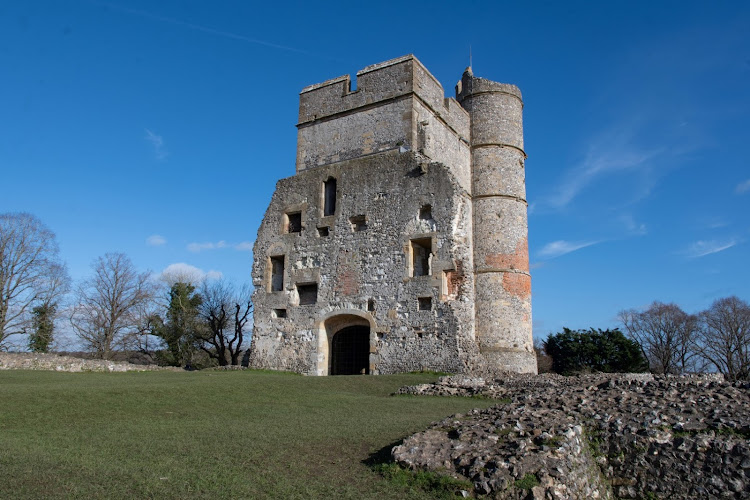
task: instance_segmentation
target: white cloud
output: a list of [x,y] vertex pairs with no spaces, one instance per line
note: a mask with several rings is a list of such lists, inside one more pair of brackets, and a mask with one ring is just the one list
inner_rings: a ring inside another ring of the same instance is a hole
[[549,259],[557,257],[599,243],[598,241],[580,242],[570,242],[562,240],[558,240],[547,244],[536,254],[540,257]]
[[209,270],[205,275],[205,279],[210,280],[219,280],[223,278],[223,274],[219,271],[213,270]]
[[229,243],[224,240],[216,242],[201,242],[203,243],[194,242],[187,245],[187,250],[194,253],[198,253],[205,250],[215,250],[219,249],[232,248],[238,251],[252,251],[253,246],[252,242],[245,241],[238,243]]
[[155,134],[151,131],[149,129],[145,129],[146,133],[145,139],[152,145],[154,149],[154,153],[157,160],[162,160],[166,158],[168,154],[164,147],[164,142],[162,136]]
[[163,237],[160,235],[156,235],[156,234],[148,237],[146,240],[147,245],[152,246],[161,246],[166,244],[167,240]]
[[187,250],[191,252],[197,253],[206,250],[222,249],[227,247],[227,243],[223,240],[222,240],[215,243],[211,242],[198,243],[194,242],[187,245]]
[[[661,150],[642,150],[631,144],[632,140],[629,133],[619,133],[600,138],[597,143],[591,144],[585,158],[579,165],[569,170],[556,193],[546,198],[543,203],[554,208],[561,208],[566,206],[588,186],[598,178],[608,175],[625,171],[640,170],[648,168],[651,160],[662,152]],[[644,186],[645,191],[651,190],[652,185]]]
[[733,239],[725,241],[712,240],[706,241],[700,240],[693,243],[686,249],[682,252],[689,258],[697,258],[720,252],[736,245],[737,241]]
[[222,279],[223,275],[220,271],[212,270],[206,272],[194,266],[184,263],[175,263],[168,266],[158,275],[158,279],[165,282],[170,285],[179,282],[191,283],[195,285],[207,279],[212,280]]
[[632,215],[627,214],[620,217],[620,221],[624,224],[627,231],[630,235],[641,236],[647,234],[647,229],[645,224],[636,222]]
[[735,191],[738,194],[742,194],[746,192],[750,191],[750,179],[749,179],[742,182],[736,186]]

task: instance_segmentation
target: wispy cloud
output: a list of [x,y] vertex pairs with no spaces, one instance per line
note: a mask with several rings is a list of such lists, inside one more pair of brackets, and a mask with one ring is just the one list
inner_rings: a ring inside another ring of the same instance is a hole
[[537,254],[540,258],[552,259],[568,253],[570,253],[580,249],[600,243],[599,241],[577,242],[571,242],[563,240],[559,240],[546,244]]
[[168,266],[159,273],[158,279],[170,285],[179,282],[190,283],[196,285],[205,280],[215,280],[220,279],[224,276],[220,271],[214,270],[210,270],[206,272],[201,269],[186,263],[175,263]]
[[217,242],[193,242],[187,245],[187,250],[194,253],[197,253],[208,250],[216,250],[230,248],[239,251],[252,251],[253,246],[252,242],[245,241],[238,243],[229,243],[224,240],[221,240]]
[[645,224],[637,222],[633,216],[629,214],[624,215],[620,216],[620,220],[624,225],[629,235],[636,236],[642,236],[647,234],[647,228]]
[[689,258],[697,258],[720,252],[734,246],[738,243],[734,238],[729,240],[722,241],[716,240],[706,240],[708,241],[701,240],[694,242],[681,252]]
[[[597,180],[608,175],[629,171],[641,170],[650,167],[651,161],[664,151],[657,149],[649,150],[635,144],[631,133],[625,130],[602,135],[591,142],[584,158],[580,163],[568,170],[556,191],[542,200],[542,204],[555,208],[563,208],[575,199],[584,189]],[[645,190],[651,190],[648,185]]]
[[161,246],[166,244],[167,240],[163,237],[160,235],[155,235],[157,234],[149,236],[146,240],[146,244],[150,246]]
[[709,229],[717,229],[726,227],[730,225],[723,217],[715,216],[704,216],[699,218],[697,222],[698,226],[703,227]]
[[107,2],[93,2],[112,9],[129,14],[149,19],[183,27],[188,29],[205,33],[225,38],[236,40],[275,49],[328,59],[337,60],[336,59],[312,53],[306,50],[274,43],[270,41],[258,39],[227,31],[217,29],[184,21],[176,18],[157,15],[144,10],[134,9]]
[[164,149],[164,142],[162,136],[158,135],[154,133],[149,129],[145,129],[146,133],[145,139],[152,145],[154,149],[154,153],[157,160],[164,160],[168,156],[168,152]]
[[736,186],[735,191],[738,194],[743,194],[749,191],[750,191],[750,179],[743,181]]
[[194,242],[187,245],[187,250],[191,252],[198,253],[205,250],[209,250],[222,249],[228,247],[226,241],[222,240],[217,242],[208,242],[200,243]]

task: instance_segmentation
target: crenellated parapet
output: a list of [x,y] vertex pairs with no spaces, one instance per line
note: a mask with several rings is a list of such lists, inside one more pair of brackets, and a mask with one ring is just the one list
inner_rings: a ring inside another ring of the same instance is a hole
[[409,55],[367,67],[357,73],[357,89],[352,91],[350,75],[346,75],[304,88],[300,95],[298,131],[297,171],[395,149],[418,151],[435,161],[456,167],[456,173],[468,191],[470,187],[469,115],[454,98],[446,98],[443,87],[415,56]]

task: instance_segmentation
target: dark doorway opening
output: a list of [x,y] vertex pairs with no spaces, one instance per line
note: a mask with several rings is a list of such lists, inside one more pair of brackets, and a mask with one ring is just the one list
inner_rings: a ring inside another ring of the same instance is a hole
[[342,375],[369,374],[369,354],[370,352],[369,327],[363,326],[351,326],[343,329],[338,332],[333,336],[332,343],[331,375]]

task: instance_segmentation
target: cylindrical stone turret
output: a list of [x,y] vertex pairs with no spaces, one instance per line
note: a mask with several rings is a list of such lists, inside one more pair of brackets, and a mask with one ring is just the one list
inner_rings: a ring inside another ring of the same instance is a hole
[[473,245],[475,281],[475,333],[481,352],[493,369],[525,373],[537,373],[537,364],[533,347],[531,313],[531,282],[529,270],[527,208],[525,184],[522,113],[523,103],[520,91],[516,86],[474,77],[469,67],[456,87],[456,99],[469,112],[471,120],[472,189],[473,209]]

